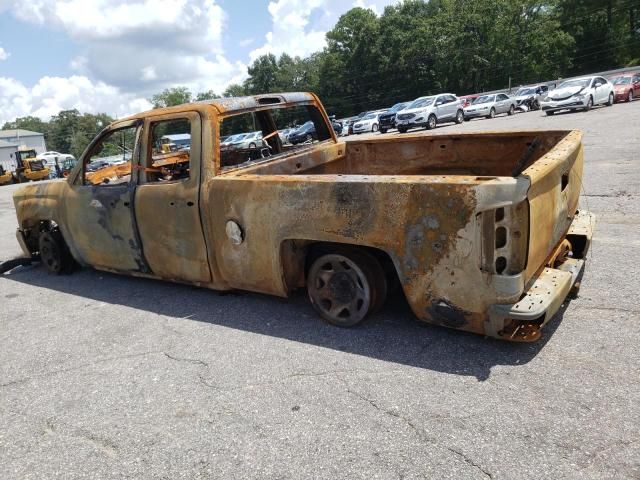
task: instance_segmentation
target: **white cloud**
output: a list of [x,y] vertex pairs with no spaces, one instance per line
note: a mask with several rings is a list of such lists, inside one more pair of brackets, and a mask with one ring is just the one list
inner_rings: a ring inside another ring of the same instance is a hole
[[229,62],[225,57],[222,46],[222,34],[227,15],[216,0],[41,0],[35,1],[13,0],[0,0],[19,20],[39,24],[65,32],[81,46],[83,52],[71,61],[71,67],[78,73],[128,91],[148,93],[179,84],[194,88],[206,84],[208,89],[222,92],[231,81],[247,69],[241,62]]
[[46,120],[61,110],[77,108],[80,112],[95,113],[105,112],[111,115],[119,117],[145,110],[150,109],[151,105],[146,99],[122,92],[117,88],[101,82],[94,83],[86,77],[74,75],[68,78],[58,77],[43,77],[32,87],[28,87],[12,78],[0,77],[0,126],[7,121],[11,121],[18,117],[33,115]]
[[246,77],[246,65],[239,61],[229,61],[222,49],[222,35],[227,15],[215,0],[0,0],[0,13],[7,10],[18,20],[63,31],[76,42],[81,51],[68,62],[75,75],[67,78],[55,77],[44,77],[31,87],[11,78],[3,78],[0,90],[0,119],[4,121],[31,114],[46,118],[62,109],[75,108],[84,112],[104,112],[118,116],[150,108],[145,99],[165,88],[179,85],[188,87],[194,93],[211,90],[221,93],[229,84],[240,82]]
[[5,48],[0,47],[0,61],[6,60],[9,58],[10,54],[10,53],[5,50],[3,49]]
[[325,33],[332,28],[339,17],[351,8],[356,7],[367,8],[379,15],[386,5],[396,4],[400,0],[355,0],[351,4],[343,0],[276,0],[269,3],[268,9],[272,19],[272,28],[265,36],[265,44],[251,51],[250,56],[251,61],[262,55],[269,53],[279,55],[285,52],[293,56],[299,56],[303,57],[323,49],[326,44]]
[[255,39],[251,37],[252,38],[246,38],[239,41],[239,45],[242,47],[246,47],[254,43],[255,41]]

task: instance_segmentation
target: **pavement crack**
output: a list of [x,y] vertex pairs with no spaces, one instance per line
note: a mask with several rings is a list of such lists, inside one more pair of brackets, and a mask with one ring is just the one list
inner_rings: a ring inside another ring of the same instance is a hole
[[175,361],[184,362],[201,365],[204,366],[209,367],[208,363],[198,359],[193,359],[177,357],[173,356],[166,352],[162,353],[168,358]]
[[469,465],[474,467],[481,471],[484,475],[490,479],[494,479],[493,478],[492,474],[486,470],[480,465],[475,462],[464,453],[456,449],[451,447],[445,446],[447,450],[459,456],[463,461]]
[[347,384],[341,379],[340,379],[347,387],[347,392],[357,397],[366,402],[374,408],[384,414],[398,419],[402,421],[413,430],[416,434],[423,442],[434,446],[438,448],[443,448],[459,457],[467,464],[481,471],[484,476],[490,479],[493,479],[492,474],[465,454],[455,448],[444,445],[440,446],[436,439],[430,437],[420,428],[413,423],[410,418],[408,418],[395,411],[384,408],[379,405],[373,400],[349,388]]

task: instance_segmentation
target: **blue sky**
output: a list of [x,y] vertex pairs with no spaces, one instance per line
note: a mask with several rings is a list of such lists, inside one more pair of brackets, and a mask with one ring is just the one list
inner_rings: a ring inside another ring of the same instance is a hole
[[40,0],[0,0],[0,125],[19,116],[35,115],[45,119],[62,109],[73,108],[89,112],[105,112],[117,117],[149,108],[148,97],[167,87],[186,84],[194,93],[211,89],[220,93],[231,83],[241,82],[246,76],[246,68],[258,55],[270,52],[305,56],[324,47],[325,34],[346,11],[355,6],[370,8],[380,15],[386,6],[399,0]]

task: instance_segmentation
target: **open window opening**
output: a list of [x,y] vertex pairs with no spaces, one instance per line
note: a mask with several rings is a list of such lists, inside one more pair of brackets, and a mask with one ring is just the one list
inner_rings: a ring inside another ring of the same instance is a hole
[[319,109],[312,105],[297,105],[288,107],[277,106],[252,112],[248,112],[224,117],[220,127],[220,165],[222,170],[246,165],[269,158],[279,157],[331,138],[331,133]]
[[83,165],[83,185],[103,186],[128,183],[131,177],[131,168],[137,137],[138,126],[129,126],[108,132],[94,144]]
[[144,161],[141,183],[153,183],[185,180],[190,177],[191,150],[192,128],[191,121],[186,118],[180,118],[155,122],[151,123],[150,128],[147,157]]

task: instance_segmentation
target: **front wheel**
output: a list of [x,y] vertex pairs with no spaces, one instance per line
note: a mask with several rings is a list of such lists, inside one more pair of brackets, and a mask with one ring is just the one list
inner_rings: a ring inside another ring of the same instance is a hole
[[585,108],[584,109],[585,111],[589,111],[592,108],[593,104],[593,98],[590,96],[588,100],[588,102]]
[[381,134],[385,134],[387,131],[387,129],[385,128],[380,128],[380,130],[379,130]]
[[427,125],[426,129],[431,130],[435,128],[437,124],[437,120],[436,116],[432,114],[428,118]]
[[69,251],[68,247],[60,231],[56,228],[41,232],[39,238],[39,252],[42,263],[50,274],[58,275],[71,273],[75,265],[75,262]]
[[372,127],[372,132],[374,132],[374,133],[378,131],[378,126],[377,124],[373,124]]
[[508,114],[510,116],[514,115],[515,111],[515,106],[512,104],[509,109]]
[[489,119],[491,119],[495,118],[496,114],[495,108],[492,107],[488,116]]
[[553,116],[555,112],[553,111],[548,110],[548,111],[545,112],[547,116]]
[[628,93],[627,98],[627,102],[632,102],[634,98],[633,91],[634,90],[630,90]]
[[407,132],[407,128],[403,127],[398,127],[398,132],[402,134],[406,133]]
[[463,123],[464,119],[464,115],[462,110],[458,110],[456,116],[456,123],[459,124]]
[[384,271],[375,257],[365,252],[347,249],[319,256],[312,264],[308,272],[306,283],[309,297],[313,307],[322,318],[331,324],[342,327],[348,327],[356,325],[364,320],[368,314],[380,308],[384,302],[387,292],[387,285]]
[[612,106],[614,102],[614,94],[611,92],[609,95],[608,100],[606,104],[608,106]]

